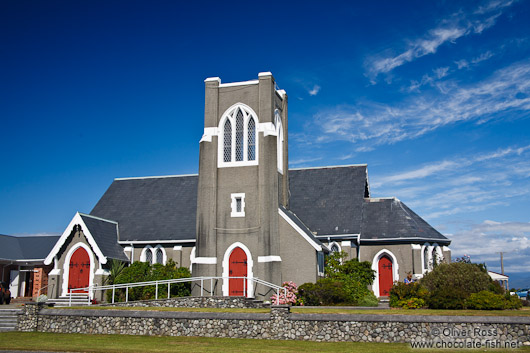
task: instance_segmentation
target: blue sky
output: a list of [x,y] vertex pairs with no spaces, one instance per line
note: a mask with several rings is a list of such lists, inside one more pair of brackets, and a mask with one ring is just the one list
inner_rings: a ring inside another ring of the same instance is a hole
[[333,2],[324,7],[322,2],[202,2],[146,1],[4,1],[0,6],[0,116],[2,125],[0,144],[0,234],[61,234],[76,211],[89,212],[115,177],[197,173],[199,141],[203,130],[204,78],[218,76],[225,82],[255,79],[259,72],[272,71],[279,86],[289,94],[290,166],[297,167],[368,163],[372,197],[396,196],[451,239],[454,257],[469,253],[474,261],[486,262],[490,269],[500,271],[499,251],[504,251],[506,273],[530,278],[530,119],[530,1],[493,0],[480,2],[442,1],[437,2],[413,1]]

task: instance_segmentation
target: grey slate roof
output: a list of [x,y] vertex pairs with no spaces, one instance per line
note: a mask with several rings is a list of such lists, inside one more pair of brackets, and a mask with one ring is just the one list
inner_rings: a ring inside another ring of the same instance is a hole
[[191,176],[116,179],[102,197],[91,212],[91,215],[118,222],[119,226],[119,241],[191,240],[195,239],[197,197],[197,188],[198,178],[196,174]]
[[81,217],[90,232],[104,256],[110,258],[129,262],[129,258],[125,255],[123,247],[117,243],[118,237],[118,227],[117,223],[87,215],[79,213]]
[[288,216],[290,220],[296,224],[303,232],[317,244],[323,247],[323,248],[326,252],[328,250],[326,246],[322,244],[320,240],[318,240],[307,226],[291,211],[287,209],[282,205],[278,207]]
[[28,236],[20,237],[5,235],[0,235],[0,260],[4,260],[13,261],[18,260],[22,261],[27,260],[44,260],[58,240],[60,236]]
[[320,235],[359,234],[361,230],[362,210],[363,198],[369,196],[366,165],[300,169],[289,170],[290,198],[289,208],[313,231]]
[[436,230],[398,199],[393,198],[375,199],[366,199],[363,203],[363,218],[361,236],[361,244],[364,240],[373,241],[382,241],[399,238],[403,240],[410,238],[414,238],[420,240],[435,241],[441,245],[449,244],[451,241]]
[[[328,235],[361,234],[361,240],[370,241],[400,238],[407,240],[427,241],[431,239],[440,239],[438,243],[443,244],[451,242],[438,232],[399,200],[370,199],[366,165],[298,169],[289,169],[290,185],[290,206],[286,213],[296,224],[301,223],[311,237],[319,243],[315,236]],[[119,241],[149,241],[172,240],[176,241],[195,240],[198,175],[116,179],[105,193],[91,212],[91,215],[118,222],[119,226]]]

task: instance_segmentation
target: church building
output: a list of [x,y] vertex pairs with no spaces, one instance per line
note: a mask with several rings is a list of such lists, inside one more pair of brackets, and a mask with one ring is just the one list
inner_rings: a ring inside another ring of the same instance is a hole
[[[257,279],[279,285],[285,281],[293,281],[297,284],[316,281],[323,276],[325,253],[344,250],[350,259],[371,262],[377,276],[371,289],[376,296],[387,296],[393,282],[403,280],[410,271],[418,279],[438,261],[450,261],[449,239],[438,232],[397,198],[371,198],[366,164],[289,169],[288,138],[288,98],[286,92],[278,89],[270,72],[259,73],[257,80],[222,84],[218,77],[205,79],[204,135],[200,139],[199,174],[115,179],[89,214],[76,213],[45,259],[43,265],[49,265],[48,294],[51,298],[64,296],[72,289],[102,284],[108,273],[109,260],[114,259],[131,263],[135,261],[165,264],[170,258],[180,266],[190,267],[193,277],[211,276],[220,277],[214,295],[268,298],[271,294],[268,288],[251,279]],[[247,280],[230,280],[230,277],[247,277]]]

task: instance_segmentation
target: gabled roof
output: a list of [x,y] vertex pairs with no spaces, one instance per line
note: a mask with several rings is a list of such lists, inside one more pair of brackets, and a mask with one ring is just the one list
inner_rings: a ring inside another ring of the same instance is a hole
[[128,258],[124,252],[123,247],[118,244],[118,224],[115,222],[80,213],[81,218],[85,224],[101,251],[105,257],[129,262]]
[[363,218],[360,239],[361,243],[372,241],[386,241],[405,240],[430,241],[445,245],[449,244],[450,240],[437,231],[424,220],[399,200],[395,198],[366,198],[363,203]]
[[18,236],[0,235],[0,260],[19,261],[43,261],[59,238],[59,236]]
[[343,166],[300,169],[289,169],[290,198],[289,208],[314,232],[319,235],[359,234],[361,230],[362,212],[362,205],[364,197],[369,197],[367,170],[367,165]]
[[106,264],[109,258],[118,260],[129,261],[122,247],[117,243],[118,231],[118,224],[114,221],[98,218],[77,212],[71,221],[44,260],[44,264],[48,265],[52,263],[54,258],[59,252],[71,235],[75,224],[80,226],[89,244],[101,263]]
[[323,250],[327,252],[328,250],[313,234],[309,228],[292,212],[281,205],[279,207],[279,212],[280,216],[284,218],[291,226],[296,231],[314,248],[318,251],[322,251]]
[[91,212],[90,215],[119,222],[119,242],[136,241],[150,241],[163,240],[172,241],[195,240],[197,193],[198,179],[197,175],[115,179]]

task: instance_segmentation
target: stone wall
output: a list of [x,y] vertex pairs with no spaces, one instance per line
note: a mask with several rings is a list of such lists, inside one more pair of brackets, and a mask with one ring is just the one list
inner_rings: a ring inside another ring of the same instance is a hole
[[289,306],[273,306],[270,313],[234,313],[131,311],[86,309],[87,310],[63,309],[42,309],[37,305],[27,305],[23,313],[19,315],[18,330],[23,331],[34,331],[64,333],[110,334],[189,336],[249,338],[287,340],[378,342],[390,342],[438,344],[435,348],[504,348],[530,344],[530,317],[504,317],[500,316],[480,317],[450,316],[384,315],[291,314]]
[[102,304],[99,306],[140,307],[177,307],[200,308],[260,308],[269,307],[269,305],[262,302],[264,301],[249,299],[242,297],[176,297],[178,298],[151,300],[133,301],[127,303],[123,302],[111,304]]

